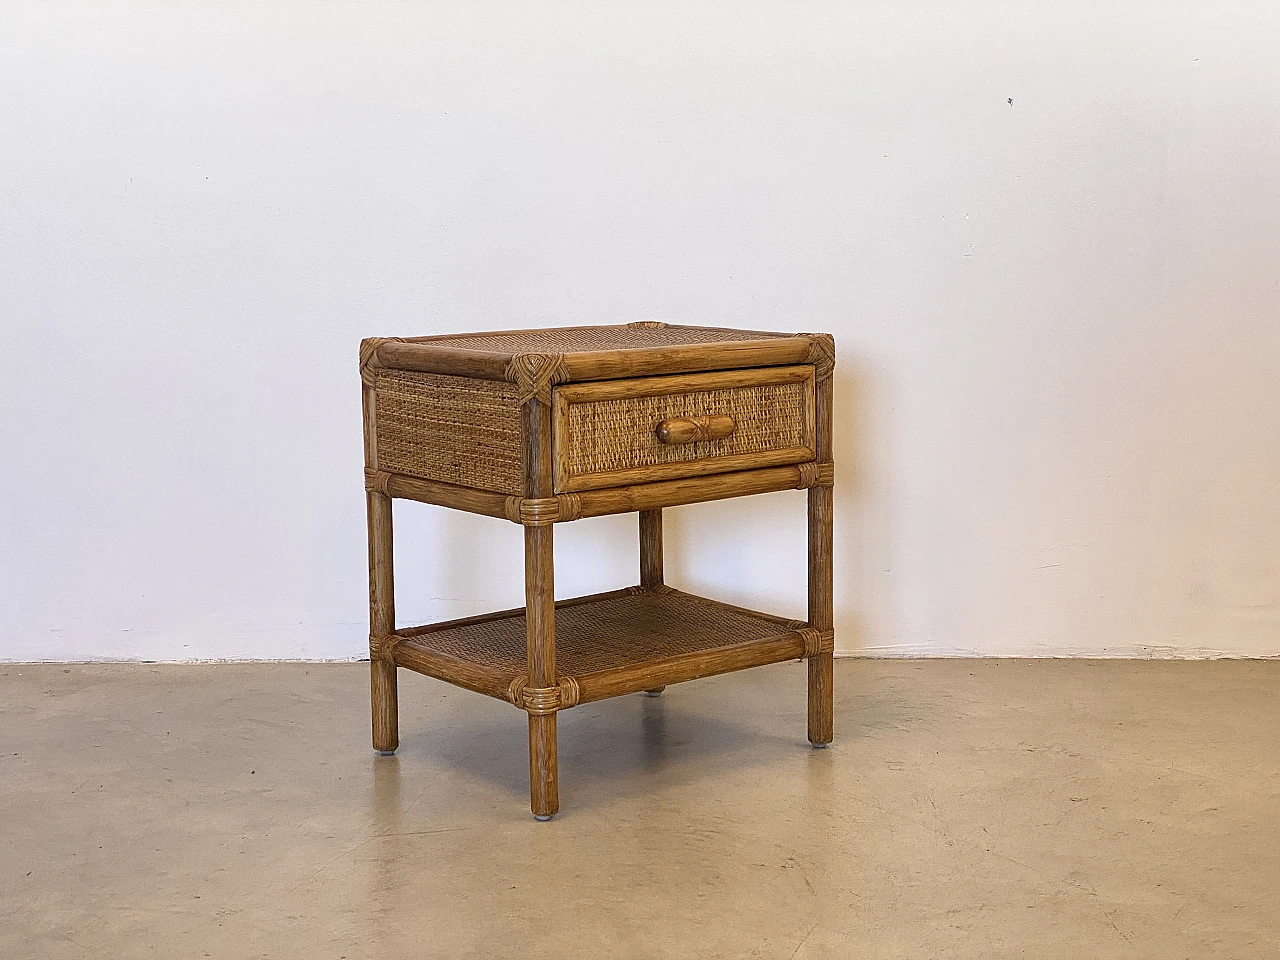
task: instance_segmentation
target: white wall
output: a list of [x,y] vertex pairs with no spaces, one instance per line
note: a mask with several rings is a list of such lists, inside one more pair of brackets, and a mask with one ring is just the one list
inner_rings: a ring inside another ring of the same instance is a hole
[[[952,2],[667,4],[315,2],[60,3],[7,0],[0,7],[0,659],[358,657],[365,648],[365,571],[356,349],[359,337],[648,318],[835,333],[839,344],[837,605],[840,650],[886,654],[1280,654],[1280,7],[1273,3]],[[795,616],[803,614],[803,495],[794,493],[669,511],[669,565],[676,584]],[[519,528],[411,504],[397,506],[401,620],[422,621],[521,602]],[[558,526],[558,593],[569,595],[635,582],[632,516]]]

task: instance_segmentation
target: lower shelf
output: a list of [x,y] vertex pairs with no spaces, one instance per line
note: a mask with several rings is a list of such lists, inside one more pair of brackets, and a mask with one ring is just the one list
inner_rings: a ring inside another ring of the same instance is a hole
[[[581,703],[749,667],[804,657],[815,641],[804,623],[747,610],[667,588],[652,592],[635,588],[557,602],[555,622],[557,676],[576,679]],[[526,674],[526,629],[524,608],[398,631],[392,657],[397,665],[505,700],[512,680]]]

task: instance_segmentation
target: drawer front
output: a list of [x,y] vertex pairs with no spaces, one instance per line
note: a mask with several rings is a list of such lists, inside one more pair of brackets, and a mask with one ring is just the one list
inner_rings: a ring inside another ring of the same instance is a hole
[[815,391],[813,366],[807,365],[570,384],[555,388],[553,400],[554,485],[559,493],[651,482],[810,461],[814,458]]

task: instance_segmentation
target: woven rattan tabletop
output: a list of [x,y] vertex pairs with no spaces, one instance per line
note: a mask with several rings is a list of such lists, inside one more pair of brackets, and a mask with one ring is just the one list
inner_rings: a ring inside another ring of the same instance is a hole
[[812,363],[822,378],[834,364],[834,346],[829,334],[795,334],[642,321],[612,326],[599,325],[455,334],[424,337],[375,337],[362,340],[360,354],[362,379],[371,386],[377,369],[394,369],[513,382],[521,386],[521,401],[534,395],[548,403],[551,385],[579,381]]
[[696,326],[672,325],[649,321],[621,325],[599,325],[459,334],[405,339],[414,343],[428,343],[434,346],[510,355],[529,353],[546,353],[569,354],[613,350],[623,350],[727,343],[788,337],[793,335],[784,333]]

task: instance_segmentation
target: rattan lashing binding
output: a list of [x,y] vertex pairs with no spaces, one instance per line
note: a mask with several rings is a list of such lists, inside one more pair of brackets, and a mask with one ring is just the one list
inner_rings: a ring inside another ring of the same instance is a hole
[[831,653],[834,649],[834,630],[821,631],[810,627],[801,627],[796,631],[804,641],[806,658],[813,658],[825,653]]
[[395,634],[384,636],[378,636],[370,635],[369,642],[370,656],[373,661],[394,662],[394,648],[399,639]]
[[834,485],[834,464],[830,461],[824,462],[811,462],[798,464],[800,479],[797,489],[806,489],[814,487],[830,487]]
[[508,497],[506,501],[506,517],[513,522],[532,526],[571,521],[581,517],[581,505],[580,498],[573,494],[562,494],[553,497],[537,498]]
[[512,680],[507,692],[507,698],[514,706],[536,716],[548,715],[578,705],[580,693],[576,680],[571,677],[559,678],[556,685],[548,687],[533,687],[529,685],[527,676],[521,675]]
[[519,402],[523,404],[535,398],[544,403],[550,403],[551,391],[555,384],[567,381],[570,375],[562,354],[516,354],[507,366],[505,379],[519,386]]
[[835,345],[833,336],[825,333],[804,333],[797,336],[809,338],[809,345],[808,362],[814,365],[817,380],[825,380],[832,376],[835,364]]

